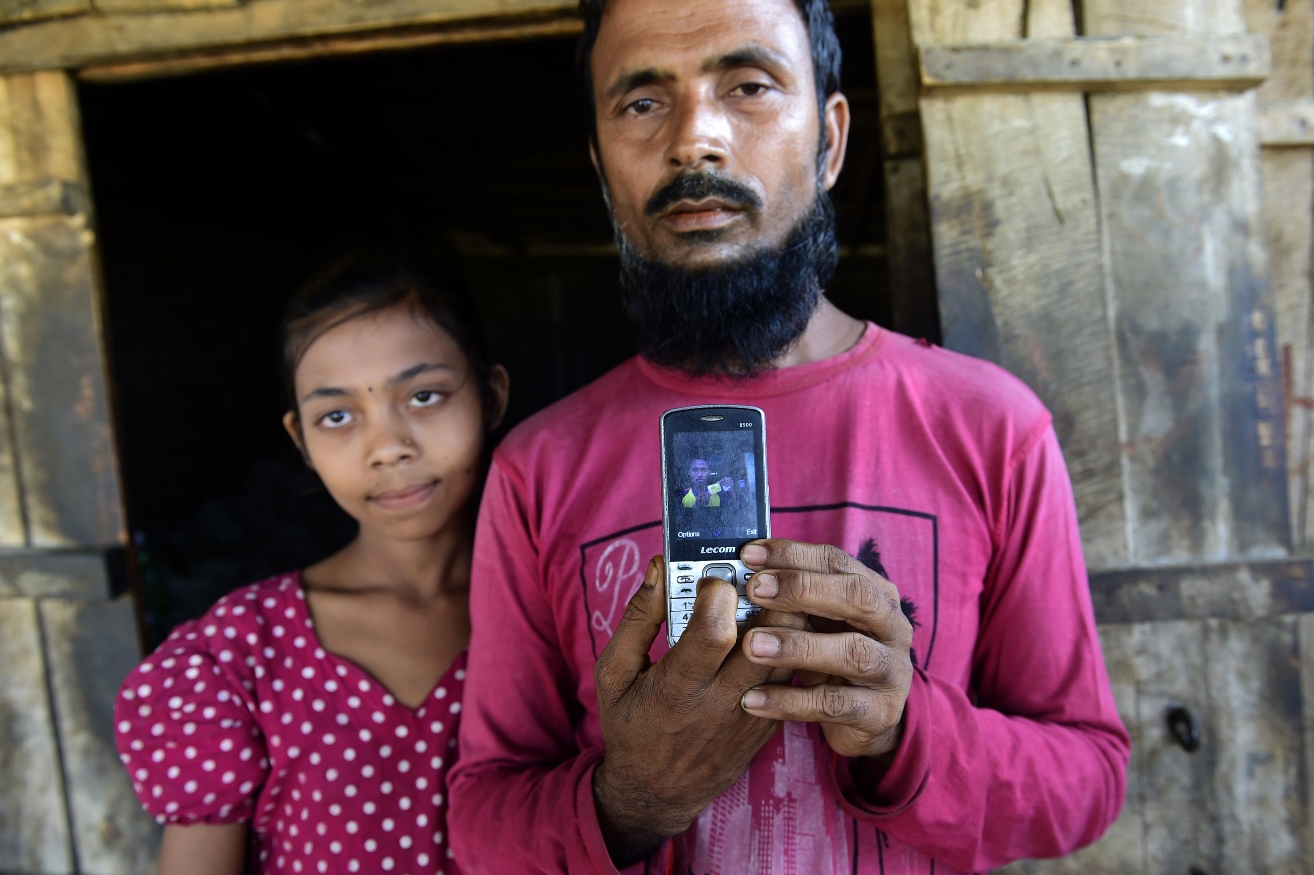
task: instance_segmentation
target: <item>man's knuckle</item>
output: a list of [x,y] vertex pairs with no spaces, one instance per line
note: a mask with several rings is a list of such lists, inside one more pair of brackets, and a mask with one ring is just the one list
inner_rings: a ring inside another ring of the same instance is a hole
[[843,660],[847,670],[845,675],[851,678],[865,678],[871,676],[877,667],[879,659],[871,640],[862,635],[850,634],[844,638],[844,655]]
[[839,548],[832,545],[822,545],[822,563],[829,573],[837,574],[849,572],[853,560],[848,554]]
[[820,688],[819,705],[820,714],[832,721],[837,721],[849,716],[852,707],[850,697],[847,690],[833,686],[824,686]]
[[846,602],[862,615],[868,617],[877,615],[885,605],[884,600],[873,586],[871,581],[859,574],[851,574],[844,578]]

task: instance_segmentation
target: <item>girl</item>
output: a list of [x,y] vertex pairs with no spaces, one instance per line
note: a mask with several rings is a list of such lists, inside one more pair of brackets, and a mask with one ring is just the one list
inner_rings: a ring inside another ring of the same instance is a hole
[[454,757],[469,630],[467,607],[475,497],[482,479],[488,435],[505,412],[509,379],[501,365],[489,366],[472,305],[455,285],[412,267],[354,260],[335,266],[292,300],[284,327],[284,368],[289,408],[282,421],[292,440],[337,503],[360,524],[357,537],[340,552],[311,567],[248,586],[221,598],[205,617],[182,625],[126,679],[116,704],[117,745],[141,802],[165,826],[159,872],[229,875],[244,872],[251,837],[252,869],[263,873],[367,872],[454,873],[445,832],[445,777]]

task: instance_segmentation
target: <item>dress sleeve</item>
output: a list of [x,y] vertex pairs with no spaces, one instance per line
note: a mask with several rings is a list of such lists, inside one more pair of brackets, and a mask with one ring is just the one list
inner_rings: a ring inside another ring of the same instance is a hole
[[460,757],[450,777],[450,831],[453,848],[466,873],[615,873],[593,809],[592,776],[601,750],[580,752],[575,736],[574,687],[556,634],[557,624],[544,590],[530,516],[519,484],[495,461],[485,488],[477,530],[470,605],[473,630],[460,731]]
[[184,825],[248,822],[269,768],[264,740],[253,718],[254,699],[230,669],[226,671],[207,645],[201,622],[184,623],[125,679],[115,704],[116,744],[142,806],[160,823]]
[[1011,469],[1004,517],[997,522],[996,551],[982,595],[980,631],[973,654],[972,695],[923,671],[916,672],[905,709],[905,733],[897,755],[883,775],[868,762],[835,758],[831,772],[849,812],[915,848],[962,871],[983,871],[1018,859],[1062,856],[1096,840],[1116,818],[1124,801],[1130,741],[1116,710],[1097,635],[1070,484],[1054,431],[1048,427]]

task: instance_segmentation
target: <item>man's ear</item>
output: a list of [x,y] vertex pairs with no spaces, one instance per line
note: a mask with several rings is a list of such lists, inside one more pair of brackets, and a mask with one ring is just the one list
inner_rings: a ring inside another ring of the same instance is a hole
[[836,92],[827,98],[822,116],[825,128],[825,137],[827,149],[824,162],[820,170],[821,182],[825,190],[829,191],[835,184],[842,168],[846,151],[851,120],[849,104],[846,97],[840,92]]
[[596,141],[590,138],[589,147],[589,157],[595,171],[600,181],[603,179],[602,170],[598,153]]
[[489,378],[489,387],[491,391],[493,407],[488,418],[488,430],[492,431],[498,427],[504,419],[509,400],[509,374],[503,365],[497,364],[490,369]]
[[289,410],[283,416],[282,423],[286,431],[307,465],[313,471],[314,467],[305,448],[303,436],[301,430],[299,418],[295,411]]

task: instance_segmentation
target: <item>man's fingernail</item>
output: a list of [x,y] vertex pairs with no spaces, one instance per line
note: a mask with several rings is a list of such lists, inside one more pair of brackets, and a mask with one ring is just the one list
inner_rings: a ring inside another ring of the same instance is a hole
[[779,593],[778,581],[774,574],[766,573],[759,573],[753,577],[754,595],[763,598],[773,598]]
[[763,545],[753,543],[744,547],[741,552],[741,560],[745,563],[751,565],[764,565],[768,558],[768,551]]
[[752,635],[750,642],[750,650],[753,655],[763,657],[770,657],[778,655],[781,649],[781,642],[778,636],[767,632],[755,631]]
[[645,587],[654,587],[660,576],[658,572],[658,557],[654,556],[650,561],[645,573],[642,585]]
[[755,689],[751,689],[743,694],[741,701],[742,707],[746,710],[750,710],[763,707],[766,703],[766,695],[761,690]]

